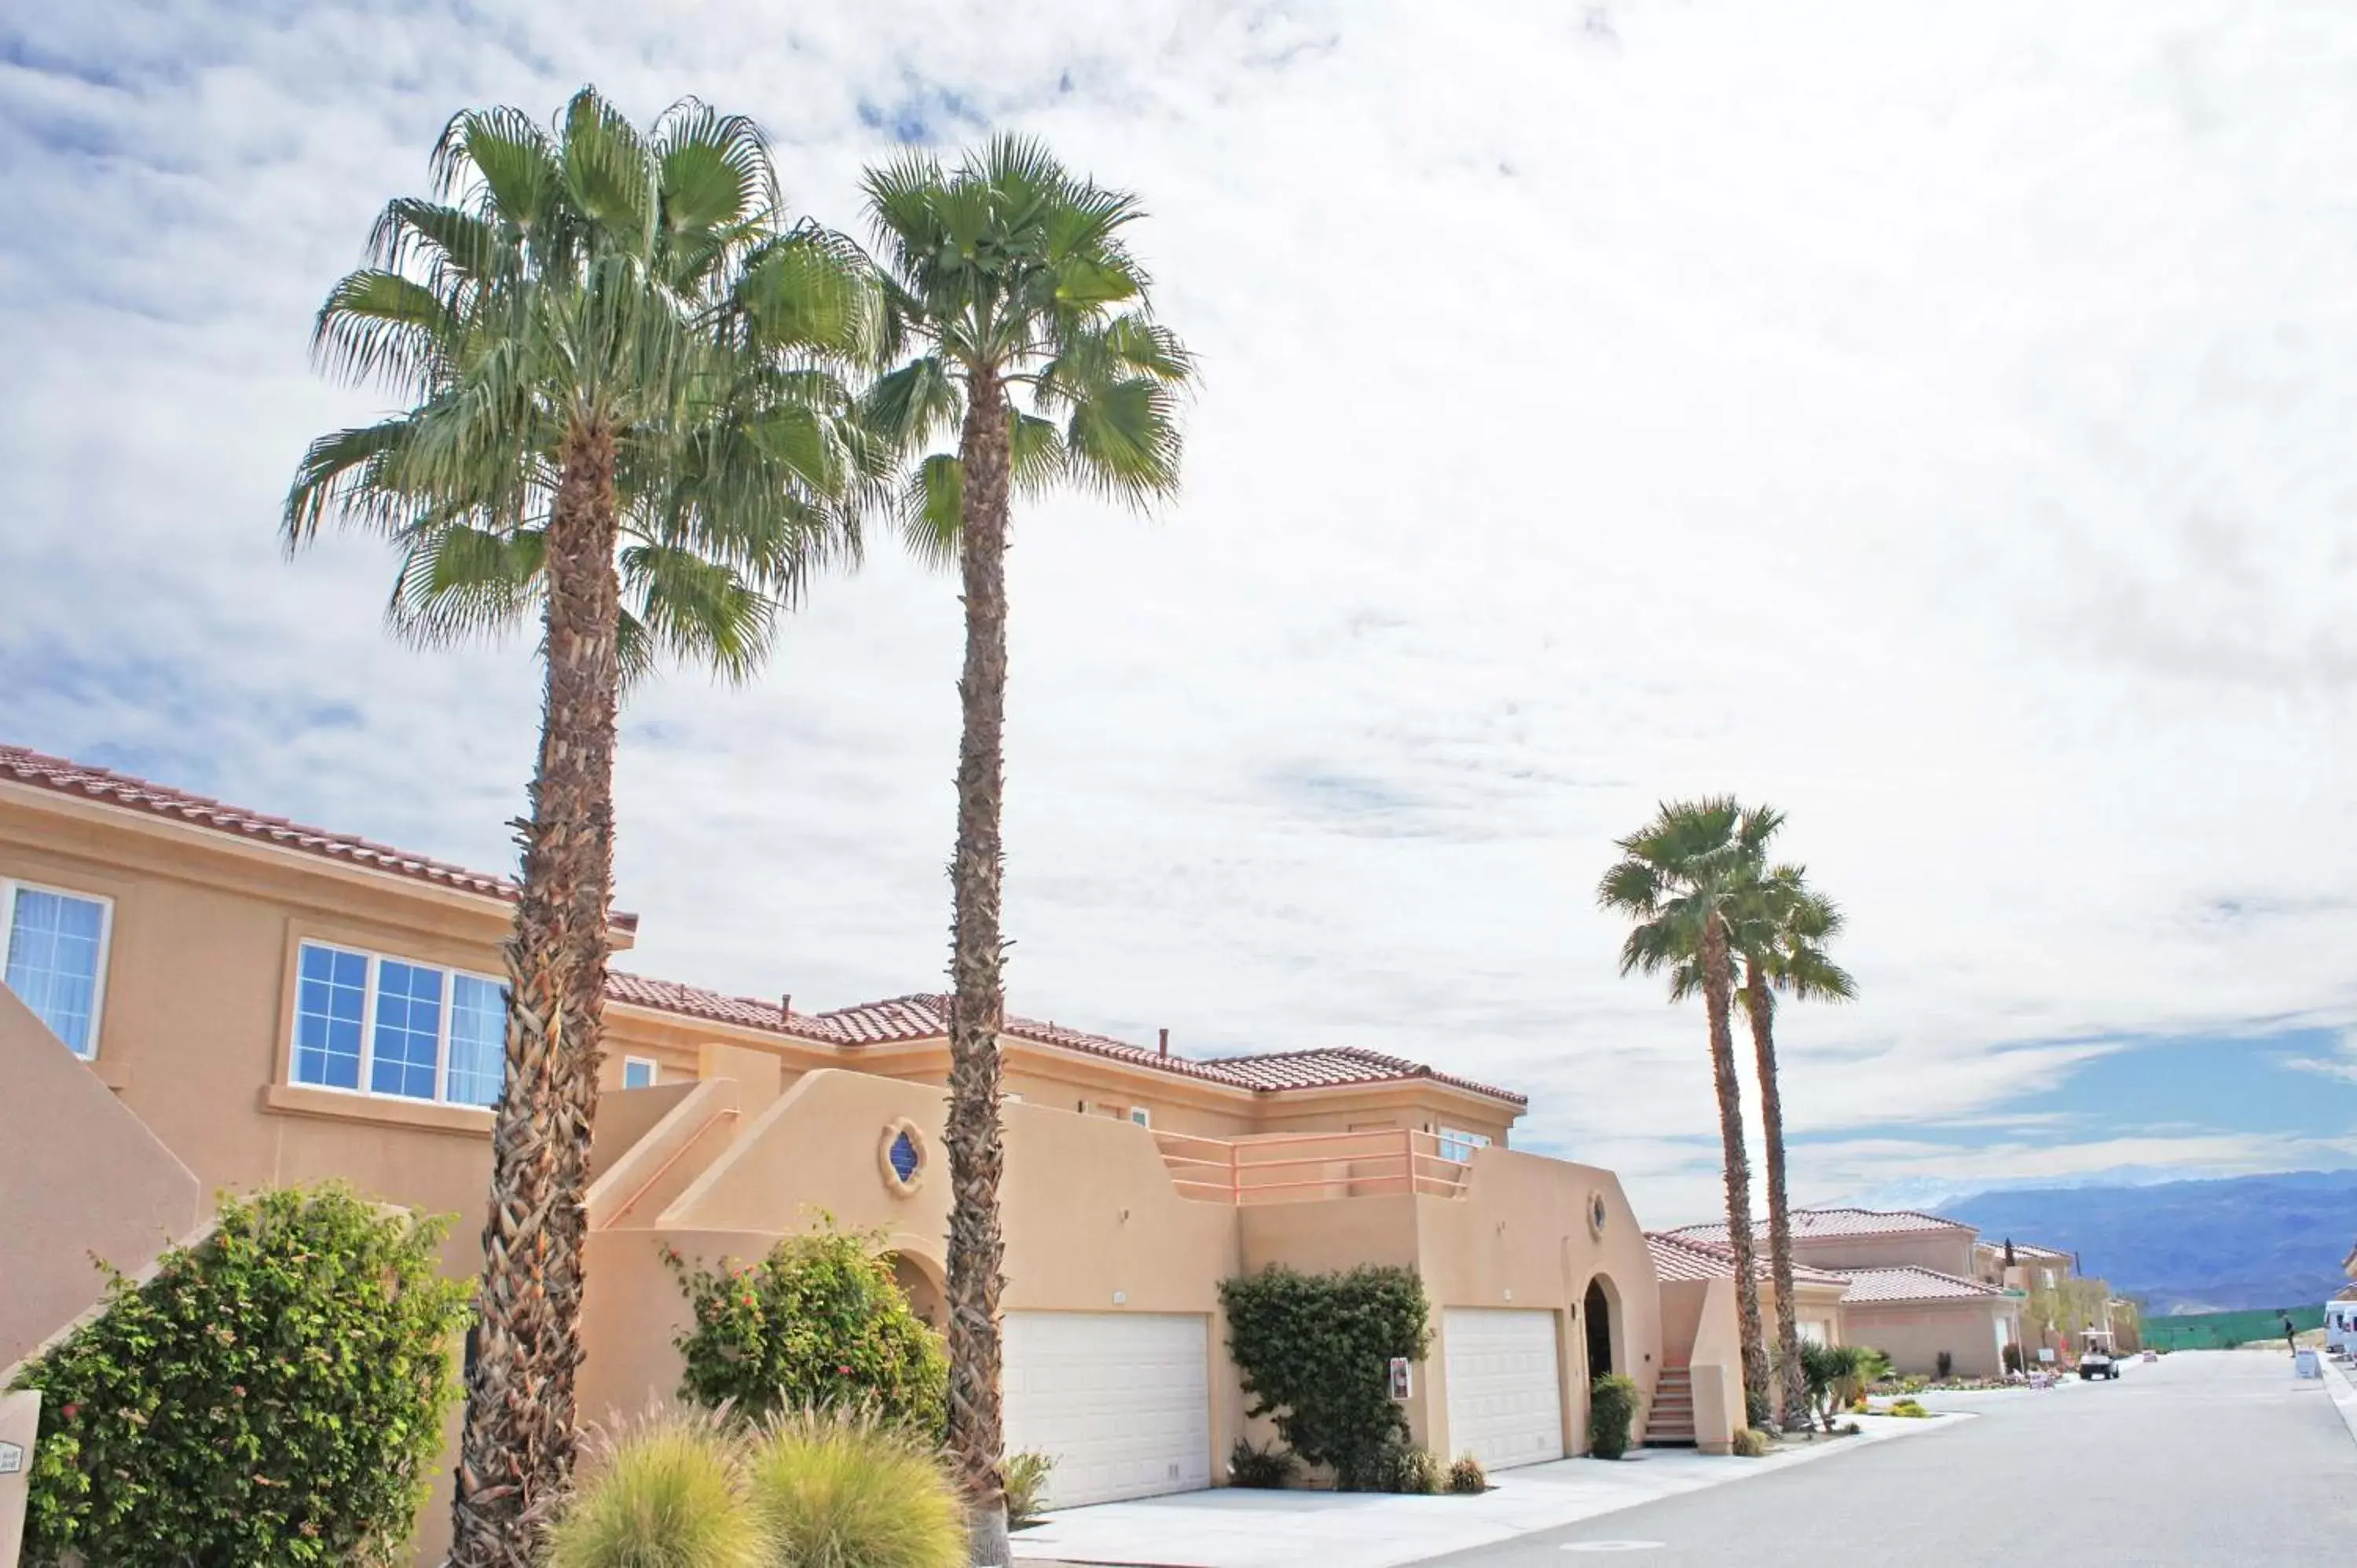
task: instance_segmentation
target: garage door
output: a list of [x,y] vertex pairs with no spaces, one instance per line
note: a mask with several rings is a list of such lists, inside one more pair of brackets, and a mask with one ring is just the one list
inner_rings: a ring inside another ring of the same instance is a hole
[[1009,1452],[1039,1451],[1056,1460],[1048,1483],[1051,1506],[1064,1507],[1207,1487],[1211,1485],[1207,1318],[1200,1315],[1014,1313],[1005,1318],[1005,1430]]
[[1445,1360],[1451,1457],[1469,1452],[1492,1471],[1565,1456],[1555,1313],[1547,1311],[1449,1309],[1444,1314]]

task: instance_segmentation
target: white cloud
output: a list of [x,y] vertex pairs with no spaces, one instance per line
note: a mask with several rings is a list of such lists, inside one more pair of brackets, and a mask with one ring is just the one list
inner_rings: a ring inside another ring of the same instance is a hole
[[[457,104],[503,99],[546,110],[592,79],[645,114],[684,91],[761,116],[804,207],[855,225],[854,178],[899,118],[1024,126],[1145,198],[1165,311],[1205,356],[1184,500],[1149,525],[1070,499],[1026,512],[1017,529],[1007,915],[1017,1007],[1210,1051],[1355,1040],[1529,1090],[1529,1140],[1620,1163],[1650,1211],[1706,1204],[1716,1146],[1699,1016],[1613,974],[1618,933],[1589,904],[1610,843],[1664,796],[1731,788],[1792,812],[1791,847],[1850,908],[1860,1004],[1785,1015],[1793,1123],[1819,1132],[1970,1116],[2051,1088],[2090,1056],[2136,1034],[2357,1016],[2345,955],[2357,944],[2357,666],[2346,432],[2357,426],[2357,173],[2316,153],[2357,134],[2357,42],[2327,0],[2249,13],[2223,0],[2050,6],[1612,5],[1615,43],[1589,36],[1579,7],[1035,5],[1018,26],[945,4],[806,16],[732,1],[534,4],[500,12],[238,16],[188,4],[127,20],[97,6],[27,15],[0,80],[0,144],[15,218],[0,240],[0,459],[12,481],[0,542],[0,731],[481,864],[503,864],[537,710],[523,646],[420,657],[387,644],[375,621],[390,563],[361,540],[278,561],[275,505],[304,440],[378,403],[307,373],[308,313]],[[822,1005],[938,983],[944,947],[957,612],[951,585],[888,558],[823,590],[750,692],[676,678],[635,703],[622,774],[622,901],[646,916],[641,968]],[[1828,1194],[1900,1160],[1809,1147],[1798,1176]],[[2054,1158],[2003,1140],[1974,1157],[1994,1177]]]

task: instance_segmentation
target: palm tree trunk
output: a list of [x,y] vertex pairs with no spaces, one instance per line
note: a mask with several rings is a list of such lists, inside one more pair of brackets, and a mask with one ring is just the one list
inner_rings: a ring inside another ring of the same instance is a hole
[[1726,1199],[1730,1249],[1733,1254],[1748,1422],[1754,1426],[1766,1424],[1770,1410],[1769,1377],[1762,1337],[1749,1191],[1749,1176],[1730,1022],[1733,983],[1727,933],[1722,923],[1714,918],[1705,936],[1705,985],[1715,1081],[1722,1131]]
[[1777,1363],[1780,1369],[1785,1425],[1805,1423],[1809,1404],[1798,1333],[1781,1099],[1772,1035],[1773,997],[1758,965],[1747,962],[1744,998],[1752,1035],[1760,1089],[1770,1251],[1770,1271],[1777,1307]]
[[950,1096],[946,1131],[953,1197],[947,1259],[951,1369],[948,1449],[968,1496],[972,1563],[995,1568],[1010,1561],[1003,1484],[999,1300],[1004,1251],[997,1197],[1003,1165],[997,1027],[1004,1015],[1001,936],[1003,736],[1007,665],[1005,559],[1010,489],[1010,425],[1005,390],[992,371],[973,372],[961,451],[963,489],[960,550],[967,639],[960,683],[963,727],[956,779],[958,830],[952,875],[954,897]]
[[529,821],[520,822],[523,868],[513,931],[505,950],[508,992],[505,1079],[496,1115],[476,1350],[469,1371],[455,1504],[451,1568],[525,1568],[537,1560],[540,1532],[570,1481],[576,1442],[576,1398],[589,1135],[596,1107],[612,873],[612,789],[619,680],[614,439],[611,430],[593,423],[568,431],[547,537],[546,687],[541,747]]

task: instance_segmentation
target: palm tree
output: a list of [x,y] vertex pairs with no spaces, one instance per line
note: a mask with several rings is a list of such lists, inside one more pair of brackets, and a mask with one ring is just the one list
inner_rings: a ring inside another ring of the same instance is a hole
[[1699,992],[1704,996],[1722,1138],[1728,1241],[1733,1256],[1748,1419],[1755,1426],[1766,1424],[1770,1412],[1769,1378],[1761,1334],[1749,1187],[1749,1175],[1731,1030],[1733,976],[1729,929],[1744,883],[1745,851],[1736,832],[1743,814],[1730,798],[1719,797],[1696,801],[1663,803],[1652,822],[1616,843],[1624,857],[1609,870],[1598,886],[1598,903],[1635,922],[1621,949],[1620,973],[1669,972],[1673,1003]]
[[1787,1423],[1808,1407],[1808,1385],[1797,1325],[1782,1113],[1773,1038],[1774,993],[1783,990],[1801,999],[1847,1000],[1856,994],[1854,979],[1829,958],[1824,945],[1843,925],[1843,916],[1831,900],[1808,887],[1804,868],[1795,865],[1767,866],[1767,847],[1785,819],[1770,807],[1747,811],[1737,831],[1745,861],[1730,944],[1742,970],[1741,994],[1750,1026],[1760,1088],[1768,1197],[1770,1267],[1777,1305],[1777,1351]]
[[[1144,214],[1134,196],[1073,177],[1039,143],[1001,135],[949,171],[930,156],[911,155],[868,173],[865,184],[885,299],[884,361],[901,360],[877,381],[868,404],[871,422],[899,450],[917,454],[899,500],[905,536],[923,557],[960,567],[965,614],[953,890],[951,1101],[945,1134],[954,1194],[947,1257],[952,1378],[949,1446],[972,1498],[974,1561],[1007,1561],[1001,1455],[999,1298],[1003,1247],[996,1197],[1002,1166],[996,1028],[1004,1015],[1001,930],[1003,730],[1007,668],[1006,561],[1012,493],[1038,493],[1062,482],[1141,509],[1175,490],[1180,456],[1176,400],[1193,374],[1187,350],[1151,314],[1146,274],[1126,246],[1125,231]],[[955,451],[931,450],[954,431]]]
[[505,1075],[495,1117],[484,1266],[458,1473],[452,1563],[467,1568],[532,1562],[539,1526],[568,1481],[574,1452],[585,1193],[608,944],[617,713],[625,681],[666,655],[689,655],[740,679],[758,664],[774,620],[820,560],[846,542],[838,499],[857,488],[870,449],[828,360],[866,349],[874,311],[848,243],[807,226],[785,228],[767,145],[751,122],[684,101],[641,134],[592,90],[583,90],[545,133],[515,109],[468,110],[453,118],[433,154],[434,197],[393,200],[374,227],[369,264],[337,284],[317,318],[314,356],[329,371],[390,387],[412,406],[376,424],[324,435],[307,449],[287,498],[282,528],[291,553],[331,521],[387,535],[403,555],[388,618],[404,638],[425,644],[502,628],[537,612],[546,696],[507,968]]

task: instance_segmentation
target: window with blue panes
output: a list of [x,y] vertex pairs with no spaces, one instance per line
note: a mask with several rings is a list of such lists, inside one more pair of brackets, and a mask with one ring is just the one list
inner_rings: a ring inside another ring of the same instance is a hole
[[72,1051],[86,1058],[95,1055],[110,908],[108,900],[0,880],[0,959],[5,959],[5,984]]
[[296,1083],[412,1100],[478,1105],[496,1103],[501,1084],[504,1052],[505,993],[502,984],[482,976],[314,942],[300,944],[292,1076]]

